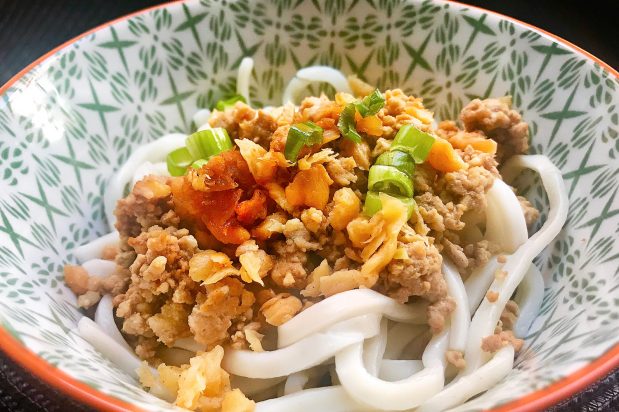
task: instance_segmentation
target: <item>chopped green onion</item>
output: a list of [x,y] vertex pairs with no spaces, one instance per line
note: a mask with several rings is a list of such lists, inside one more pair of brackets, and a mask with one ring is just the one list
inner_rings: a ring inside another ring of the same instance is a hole
[[413,177],[415,166],[414,161],[408,153],[397,150],[392,150],[384,153],[379,156],[376,160],[374,164],[379,165],[392,166],[405,173],[411,180]]
[[169,173],[173,176],[180,176],[184,175],[187,169],[193,162],[193,158],[186,147],[182,147],[177,149],[176,149],[169,153],[166,158],[166,162]]
[[200,169],[204,164],[208,163],[208,160],[206,159],[198,159],[191,164],[191,167],[195,169]]
[[215,110],[216,109],[220,111],[224,111],[228,108],[233,107],[236,103],[240,101],[246,103],[245,99],[243,96],[236,94],[227,99],[223,99],[218,101],[215,106]]
[[294,124],[290,128],[287,137],[284,153],[286,159],[292,162],[296,162],[300,151],[305,146],[309,147],[322,142],[323,138],[323,128],[308,120],[307,122]]
[[378,191],[408,197],[413,197],[413,183],[406,173],[403,172],[392,166],[379,165],[375,165],[370,168],[368,178],[368,191]]
[[344,137],[349,139],[356,143],[361,143],[362,139],[356,130],[355,120],[355,116],[356,110],[355,103],[347,104],[340,114],[337,126],[340,131]]
[[391,150],[398,150],[406,152],[413,158],[416,163],[423,163],[426,159],[435,140],[435,138],[429,134],[424,132],[409,124],[401,127],[391,145]]
[[384,107],[385,103],[385,99],[382,94],[377,88],[372,93],[363,98],[361,102],[355,103],[356,108],[363,118],[368,116],[375,115],[380,109]]
[[[382,209],[382,203],[380,199],[380,193],[378,192],[370,191],[366,193],[366,197],[363,209],[364,214],[371,217],[376,213]],[[407,208],[407,219],[410,219],[411,216],[416,207],[416,201],[411,197],[391,196],[396,198],[402,202]]]
[[193,158],[193,160],[202,159],[207,159],[222,152],[232,149],[233,145],[226,130],[222,128],[214,128],[196,132],[187,137],[186,142],[187,149]]

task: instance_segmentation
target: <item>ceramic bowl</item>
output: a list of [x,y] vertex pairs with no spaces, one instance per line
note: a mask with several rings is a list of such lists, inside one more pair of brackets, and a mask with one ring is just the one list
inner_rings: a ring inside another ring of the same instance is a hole
[[[535,411],[569,396],[602,376],[619,363],[619,181],[619,85],[617,72],[587,53],[558,38],[509,18],[460,4],[440,1],[273,0],[269,2],[204,0],[167,4],[116,20],[72,40],[33,63],[0,90],[0,348],[46,381],[75,397],[99,408],[164,410],[171,406],[141,390],[139,385],[80,338],[74,330],[82,313],[75,307],[75,297],[63,284],[62,265],[75,261],[71,249],[108,231],[103,211],[102,194],[111,176],[137,146],[172,131],[189,132],[193,112],[214,102],[234,89],[236,70],[243,55],[256,61],[251,90],[252,101],[261,104],[279,103],[283,87],[298,68],[319,63],[338,67],[382,88],[397,86],[420,96],[439,118],[455,118],[462,106],[475,97],[510,95],[530,126],[533,152],[546,154],[562,170],[571,201],[568,222],[559,236],[536,261],[546,279],[545,300],[512,372],[502,383],[457,410],[522,408]],[[545,207],[540,186],[533,184],[524,189],[537,207]]]

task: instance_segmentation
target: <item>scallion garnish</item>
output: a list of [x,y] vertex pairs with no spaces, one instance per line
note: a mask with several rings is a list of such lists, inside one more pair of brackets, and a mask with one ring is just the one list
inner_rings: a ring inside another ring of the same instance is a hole
[[355,103],[356,108],[362,117],[365,117],[377,114],[380,109],[384,107],[385,103],[385,99],[382,94],[377,88],[372,93],[363,98],[360,102]]
[[400,196],[409,197],[413,197],[413,183],[406,173],[403,172],[392,166],[375,165],[370,168],[368,178],[368,191],[378,191]]
[[214,128],[196,132],[187,137],[186,142],[187,149],[193,158],[193,160],[202,159],[207,159],[222,152],[232,149],[233,145],[226,130],[222,128]]
[[[369,191],[366,193],[366,197],[363,209],[364,214],[371,217],[376,213],[382,209],[382,203],[380,199],[380,192]],[[410,218],[416,206],[416,202],[413,198],[407,197],[396,196],[390,195],[401,201],[407,208],[407,219]]]
[[173,176],[180,176],[184,175],[190,166],[198,169],[207,162],[211,157],[233,148],[233,145],[226,130],[222,128],[213,128],[193,133],[186,138],[186,146],[177,149],[169,153],[166,158],[166,162],[169,173]]
[[216,109],[220,111],[224,111],[228,108],[233,107],[236,103],[240,101],[246,103],[245,98],[242,96],[237,94],[225,99],[220,100],[216,103],[215,108]]
[[435,138],[429,134],[418,129],[412,125],[408,124],[401,127],[394,139],[391,145],[391,151],[399,150],[408,153],[413,158],[416,163],[423,163],[426,159],[435,140]]
[[198,159],[191,164],[191,167],[195,169],[200,169],[204,164],[208,163],[208,160],[206,159]]
[[355,119],[356,108],[355,103],[351,103],[346,105],[342,111],[341,111],[337,126],[343,136],[356,143],[361,143],[362,139],[356,130]]
[[308,122],[293,124],[290,128],[288,132],[284,153],[286,159],[292,162],[296,162],[300,151],[305,146],[309,147],[322,142],[323,138],[323,128],[310,121],[306,121]]
[[376,160],[374,164],[379,165],[392,166],[403,172],[412,180],[415,168],[414,161],[408,153],[397,150],[390,150],[380,155]]
[[180,176],[184,175],[187,169],[193,162],[193,158],[186,147],[182,147],[177,149],[176,149],[169,153],[166,158],[166,162],[169,173],[173,176]]

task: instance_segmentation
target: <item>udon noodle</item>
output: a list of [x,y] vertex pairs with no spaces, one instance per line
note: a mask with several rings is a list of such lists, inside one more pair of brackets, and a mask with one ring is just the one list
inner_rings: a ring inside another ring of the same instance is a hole
[[[507,160],[500,171],[503,179],[497,178],[486,193],[487,206],[483,215],[474,226],[484,239],[499,246],[500,251],[493,254],[484,265],[474,269],[465,280],[448,256],[443,255],[442,270],[448,293],[455,303],[442,331],[433,334],[428,327],[427,302],[422,299],[403,304],[370,288],[355,288],[330,295],[306,308],[278,327],[273,350],[262,351],[226,348],[222,363],[223,369],[231,375],[231,385],[256,400],[256,411],[352,411],[397,410],[436,411],[447,410],[488,389],[506,377],[514,367],[514,346],[508,344],[493,352],[482,350],[482,340],[493,333],[511,297],[521,310],[512,330],[517,338],[524,338],[541,304],[544,283],[540,272],[532,262],[559,233],[567,217],[568,202],[561,173],[544,155],[514,155]],[[147,174],[167,175],[166,160],[168,153],[185,145],[186,135],[171,134],[136,149],[124,165],[112,178],[104,194],[106,216],[111,226],[115,222],[114,209],[119,199]],[[111,296],[105,295],[99,303],[93,320],[84,316],[77,327],[81,336],[123,371],[137,379],[141,362],[117,326]],[[549,202],[548,218],[537,231],[530,237],[519,200],[509,184],[525,168],[539,174]],[[284,92],[283,103],[297,102],[310,84],[325,82],[340,92],[352,93],[346,77],[339,71],[328,67],[316,66],[299,70]],[[104,278],[115,271],[114,262],[100,258],[107,247],[118,243],[119,234],[112,232],[74,250],[73,254],[90,276]],[[177,339],[160,357],[187,362],[190,357],[209,348],[192,338]],[[236,91],[249,103],[249,90],[253,61],[245,58],[240,64]],[[193,119],[198,130],[209,129],[210,110],[201,110]],[[448,352],[461,352],[464,363],[458,370],[447,361]],[[151,387],[151,392],[172,402],[176,396],[163,386]]]

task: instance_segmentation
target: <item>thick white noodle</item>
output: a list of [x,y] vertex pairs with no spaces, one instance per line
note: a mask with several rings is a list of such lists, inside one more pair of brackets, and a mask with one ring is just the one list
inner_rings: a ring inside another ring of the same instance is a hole
[[504,176],[512,176],[518,169],[529,168],[539,173],[550,203],[548,218],[539,231],[532,236],[527,242],[518,248],[514,254],[507,256],[503,270],[507,273],[505,277],[495,278],[489,289],[498,293],[497,301],[491,302],[487,299],[483,299],[472,320],[465,354],[466,366],[459,376],[466,375],[477,369],[490,358],[490,354],[481,351],[481,343],[484,337],[492,335],[506,303],[522,280],[533,260],[559,233],[566,220],[568,211],[568,199],[561,172],[550,161],[547,157],[538,155],[530,156],[514,156],[506,163]]
[[132,178],[131,183],[132,188],[138,181],[143,179],[146,176],[151,175],[168,176],[169,174],[166,162],[154,162],[146,161],[139,165],[136,169]]
[[117,201],[123,197],[124,191],[127,184],[131,182],[137,168],[147,161],[152,162],[157,162],[164,161],[169,152],[185,145],[186,135],[177,133],[166,135],[145,145],[139,146],[131,155],[120,169],[115,174],[110,180],[107,189],[104,194],[104,205],[106,216],[111,229],[113,227],[115,220],[114,212]]
[[255,412],[314,412],[318,411],[341,412],[366,412],[375,411],[375,408],[361,404],[352,399],[341,386],[331,386],[327,387],[310,389],[305,390],[281,397],[260,402],[256,404]]
[[137,380],[137,370],[140,366],[141,362],[133,352],[117,342],[115,339],[110,336],[108,331],[102,329],[93,321],[87,317],[82,317],[78,323],[78,331],[79,335],[94,347],[100,353],[118,367]]
[[391,382],[401,380],[406,378],[417,372],[421,371],[423,368],[423,362],[420,360],[405,360],[383,359],[380,365],[378,377],[383,380]]
[[516,337],[521,338],[525,338],[541,307],[544,295],[544,281],[540,271],[534,264],[532,264],[517,289],[514,300],[518,304],[519,310],[519,314],[513,329]]
[[290,81],[284,91],[283,100],[284,105],[290,102],[295,103],[302,91],[312,83],[327,83],[334,87],[337,92],[353,93],[352,92],[346,78],[342,72],[331,67],[325,66],[311,66],[299,70],[296,74]]
[[446,364],[445,354],[448,348],[449,336],[449,328],[445,328],[441,333],[434,335],[426,347],[422,355],[422,361],[425,368],[436,367],[444,368]]
[[296,372],[288,376],[286,379],[283,391],[284,395],[288,395],[297,392],[302,391],[307,383],[310,377],[308,369],[302,371]]
[[254,62],[252,58],[246,57],[241,60],[238,71],[237,75],[236,92],[243,97],[248,105],[251,105],[250,100],[250,83]]
[[459,272],[447,258],[443,258],[443,262],[442,269],[447,286],[448,294],[455,300],[456,304],[455,310],[451,313],[450,328],[450,335],[449,350],[464,351],[466,345],[470,320],[469,304],[465,288]]
[[486,229],[485,238],[490,241],[500,246],[501,251],[507,253],[512,253],[527,240],[528,236],[527,227],[523,212],[517,197],[511,188],[503,181],[497,178],[486,194],[487,199],[486,218]]
[[207,346],[199,343],[192,337],[177,339],[172,346],[176,348],[182,349],[196,353],[197,352],[202,352],[207,350]]
[[370,374],[364,366],[362,356],[363,346],[361,342],[352,345],[340,351],[336,356],[336,369],[341,383],[346,392],[354,399],[361,403],[366,404],[380,410],[404,410],[416,407],[441,390],[444,384],[444,375],[445,355],[449,334],[447,330],[433,338],[423,355],[424,369],[404,379],[393,382],[382,380]]
[[110,294],[103,296],[98,304],[95,314],[95,322],[104,332],[131,353],[133,350],[127,343],[118,328],[115,322],[113,312],[112,298]]
[[284,324],[278,327],[278,347],[281,348],[292,344],[310,335],[324,330],[339,322],[366,314],[382,314],[393,321],[421,324],[426,323],[426,304],[412,305],[401,304],[388,297],[370,289],[356,289],[336,294],[329,297],[303,311]]
[[294,76],[289,82],[286,87],[283,94],[282,99],[282,103],[285,105],[289,103],[297,104],[296,103],[303,90],[307,88],[311,83],[310,81],[302,80]]
[[415,412],[439,412],[462,403],[471,397],[490,388],[502,380],[512,370],[514,358],[514,349],[510,344],[499,350],[492,358],[492,359],[470,374],[461,378],[444,389],[419,407]]
[[257,379],[249,378],[233,375],[230,376],[232,388],[237,388],[241,390],[245,395],[249,396],[253,396],[275,386],[286,379],[285,377],[281,377],[266,379]]
[[497,262],[497,256],[493,256],[486,264],[475,269],[467,279],[464,284],[468,299],[470,313],[473,314],[485,296],[497,272],[503,265]]
[[285,384],[283,386],[283,391],[282,395],[286,395],[306,389],[317,387],[321,382],[322,378],[328,374],[332,364],[330,363],[327,363],[320,365],[292,374],[286,378]]
[[[208,109],[199,109],[193,116],[193,122],[195,126],[198,130],[201,130],[202,126],[207,125],[211,115],[211,111]],[[210,124],[209,127],[210,129]]]
[[363,315],[337,324],[323,333],[315,333],[288,346],[273,351],[255,352],[248,350],[227,350],[222,363],[223,368],[231,374],[253,378],[270,378],[288,375],[318,365],[332,357],[341,349],[377,335],[380,330],[380,315]]
[[72,253],[77,259],[80,264],[92,259],[98,259],[102,257],[103,250],[108,246],[114,246],[118,244],[119,240],[119,233],[115,230],[107,234],[93,240],[80,246],[75,248]]
[[374,376],[378,376],[378,372],[380,367],[380,363],[384,355],[387,341],[387,334],[388,320],[384,318],[381,321],[379,334],[372,338],[368,339],[364,342],[363,357],[364,364],[369,373]]
[[427,325],[413,325],[402,323],[396,323],[390,327],[388,332],[385,352],[383,358],[388,359],[400,359],[405,348],[421,335],[427,331]]
[[83,263],[82,266],[90,276],[103,278],[111,275],[115,273],[116,269],[116,264],[114,261],[101,259],[92,259]]
[[[500,179],[495,179],[492,187],[487,193],[486,224],[486,239],[498,244],[502,252],[511,253],[518,247],[526,242],[528,235],[526,223],[517,197],[508,185]],[[502,267],[493,256],[487,264],[474,270],[464,283],[468,299],[470,314],[474,313],[491,285],[496,273]]]

